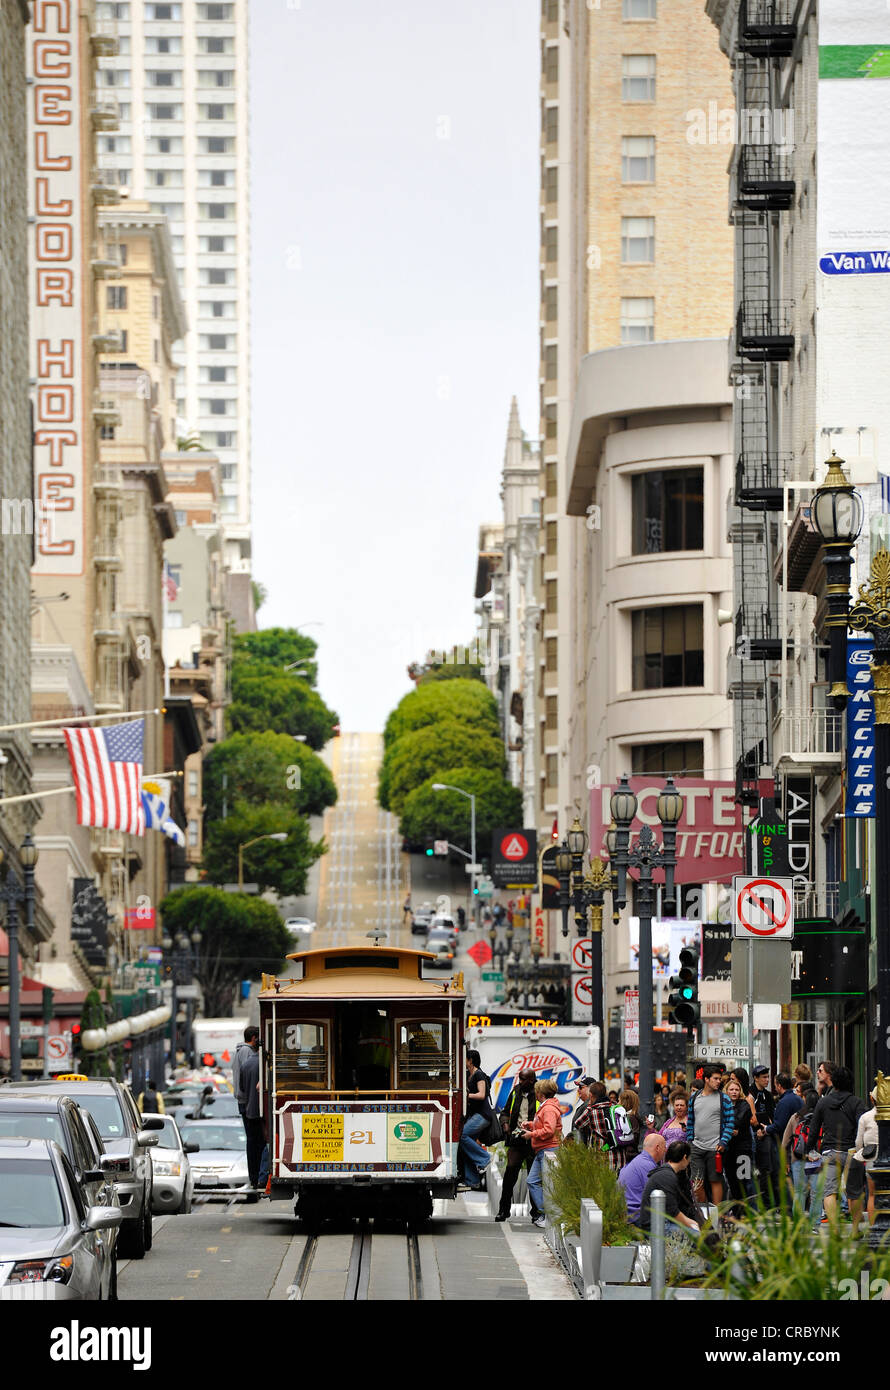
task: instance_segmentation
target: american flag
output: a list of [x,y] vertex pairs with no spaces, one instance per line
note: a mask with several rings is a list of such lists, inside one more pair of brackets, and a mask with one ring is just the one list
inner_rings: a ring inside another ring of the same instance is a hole
[[178,595],[178,583],[176,571],[171,566],[169,562],[165,562],[164,571],[164,590],[168,601],[175,601]]
[[141,784],[143,769],[144,719],[107,727],[63,728],[75,784],[78,825],[119,830],[143,836],[145,829],[145,817],[141,797]]

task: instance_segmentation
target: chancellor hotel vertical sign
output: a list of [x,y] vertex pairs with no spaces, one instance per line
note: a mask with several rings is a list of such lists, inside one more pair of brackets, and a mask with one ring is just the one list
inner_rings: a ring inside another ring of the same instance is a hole
[[80,82],[78,40],[78,7],[75,0],[34,0],[29,40],[30,109],[29,118],[31,201],[33,214],[30,274],[31,375],[34,380],[34,430],[36,539],[34,573],[73,575],[82,573],[84,557],[84,432],[83,335],[88,329],[84,299],[80,182]]

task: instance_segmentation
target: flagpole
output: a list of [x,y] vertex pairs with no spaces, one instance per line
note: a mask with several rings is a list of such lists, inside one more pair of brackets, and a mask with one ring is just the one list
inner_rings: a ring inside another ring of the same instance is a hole
[[134,719],[149,715],[157,715],[163,713],[162,709],[157,708],[138,711],[130,711],[95,715],[69,716],[37,721],[31,721],[0,726],[0,733],[52,726],[69,726],[87,720],[95,721],[106,720]]
[[[24,794],[0,798],[0,805],[6,805],[20,803],[33,800],[41,800],[47,797],[59,795],[77,790],[74,784],[62,787]],[[181,777],[185,774],[181,771],[142,774],[142,781],[163,778]]]

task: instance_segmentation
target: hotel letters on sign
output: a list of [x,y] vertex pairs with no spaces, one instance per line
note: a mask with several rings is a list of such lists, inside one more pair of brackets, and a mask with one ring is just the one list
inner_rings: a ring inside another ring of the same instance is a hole
[[[675,777],[675,785],[683,796],[684,808],[678,825],[676,846],[677,862],[675,877],[677,883],[699,883],[728,880],[745,869],[745,828],[751,817],[750,809],[735,805],[735,783]],[[650,825],[659,839],[662,830],[657,813],[657,799],[664,787],[664,779],[648,775],[630,778],[630,786],[638,798],[638,813],[632,825],[632,835],[636,835],[644,824]],[[614,786],[602,786],[591,791],[590,814],[591,854],[599,854],[611,822],[610,799]],[[771,788],[771,783],[762,789],[765,795]]]
[[78,8],[76,0],[34,0],[28,43],[29,95],[29,128],[32,225],[30,255],[31,376],[34,380],[34,452],[36,535],[34,570],[39,574],[77,575],[83,571],[84,521],[83,443],[85,438],[82,336],[87,319],[81,263],[80,186],[80,84],[78,42]]

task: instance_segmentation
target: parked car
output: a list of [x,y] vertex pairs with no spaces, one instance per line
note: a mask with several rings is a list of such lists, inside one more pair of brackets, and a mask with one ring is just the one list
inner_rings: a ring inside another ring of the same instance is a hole
[[284,924],[286,928],[292,935],[299,936],[311,936],[317,924],[308,917],[293,917],[285,920]]
[[430,964],[437,968],[453,969],[456,948],[454,935],[445,929],[429,932],[425,949],[433,953],[435,958]]
[[[10,1085],[0,1091],[0,1142],[8,1138],[47,1140],[57,1143],[71,1165],[76,1180],[81,1189],[84,1207],[105,1207],[121,1209],[113,1178],[101,1166],[105,1147],[91,1116],[67,1096],[35,1096]],[[116,1259],[117,1226],[97,1233],[97,1240],[105,1244],[112,1259]]]
[[119,1256],[141,1259],[152,1244],[151,1160],[148,1150],[159,1142],[157,1131],[163,1127],[163,1117],[159,1115],[140,1115],[129,1089],[112,1078],[90,1078],[82,1080],[43,1080],[17,1084],[16,1089],[22,1093],[47,1096],[68,1095],[93,1116],[105,1147],[100,1167],[114,1180],[123,1217],[120,1231]]
[[0,1301],[34,1299],[33,1286],[41,1286],[40,1300],[96,1300],[117,1298],[116,1259],[104,1236],[119,1227],[122,1214],[119,1206],[88,1206],[72,1166],[58,1144],[51,1140],[6,1138],[0,1139]]
[[245,1195],[255,1199],[256,1195],[249,1187],[245,1132],[241,1120],[208,1120],[191,1121],[182,1125],[180,1131],[184,1143],[199,1145],[199,1156],[191,1160],[195,1196],[231,1196],[244,1189]]
[[153,1173],[152,1190],[152,1209],[154,1214],[178,1213],[187,1214],[191,1211],[194,1186],[194,1175],[192,1171],[189,1155],[197,1152],[199,1146],[195,1143],[187,1143],[183,1140],[175,1118],[169,1115],[163,1115],[163,1129],[158,1132],[158,1145],[150,1152]]

